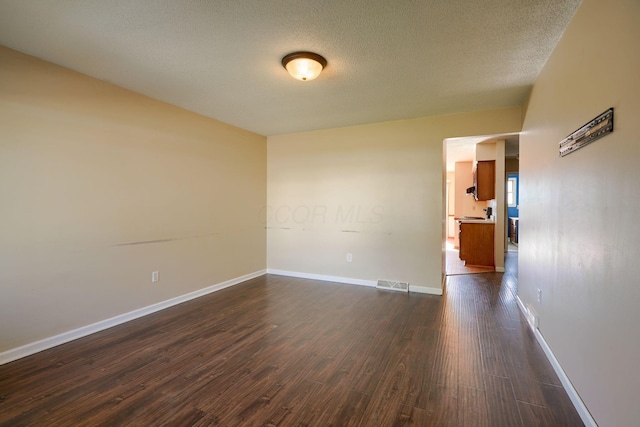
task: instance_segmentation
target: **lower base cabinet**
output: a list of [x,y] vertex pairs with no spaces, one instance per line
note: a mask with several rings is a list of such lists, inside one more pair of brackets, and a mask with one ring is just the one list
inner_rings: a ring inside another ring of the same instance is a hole
[[511,218],[509,219],[510,223],[510,238],[511,242],[517,245],[518,243],[518,227],[519,219],[517,218]]
[[465,265],[490,266],[495,266],[494,257],[494,233],[495,225],[492,223],[469,223],[461,222],[459,230],[459,256],[461,260],[465,261]]

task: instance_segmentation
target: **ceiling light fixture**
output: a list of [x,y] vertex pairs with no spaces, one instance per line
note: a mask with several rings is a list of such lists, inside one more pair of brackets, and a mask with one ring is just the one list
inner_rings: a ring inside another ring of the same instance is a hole
[[303,81],[308,81],[317,78],[327,63],[326,59],[320,55],[310,52],[294,52],[287,55],[282,58],[282,65],[286,68],[290,75],[296,79]]

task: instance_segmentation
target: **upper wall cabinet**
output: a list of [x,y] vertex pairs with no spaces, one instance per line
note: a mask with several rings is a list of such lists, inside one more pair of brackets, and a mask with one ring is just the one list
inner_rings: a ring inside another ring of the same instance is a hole
[[477,161],[474,173],[475,197],[476,200],[483,201],[495,199],[495,160],[489,161]]

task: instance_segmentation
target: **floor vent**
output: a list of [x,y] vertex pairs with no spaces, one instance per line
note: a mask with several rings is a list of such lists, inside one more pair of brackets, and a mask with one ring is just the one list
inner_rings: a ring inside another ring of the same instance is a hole
[[409,284],[406,282],[393,281],[385,280],[378,280],[377,283],[376,288],[380,289],[398,291],[405,292],[409,292]]

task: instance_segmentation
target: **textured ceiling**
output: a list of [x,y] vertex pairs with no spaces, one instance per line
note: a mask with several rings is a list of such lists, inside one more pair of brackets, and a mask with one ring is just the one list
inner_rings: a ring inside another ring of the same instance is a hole
[[[137,0],[0,0],[0,44],[262,135],[268,135],[518,105],[523,103],[534,81],[579,4],[579,0],[312,0]],[[325,55],[329,64],[321,76],[310,83],[291,79],[279,62],[285,54],[298,50],[309,50]]]

